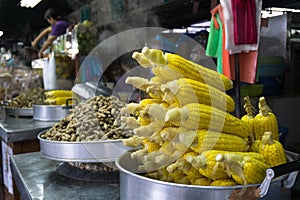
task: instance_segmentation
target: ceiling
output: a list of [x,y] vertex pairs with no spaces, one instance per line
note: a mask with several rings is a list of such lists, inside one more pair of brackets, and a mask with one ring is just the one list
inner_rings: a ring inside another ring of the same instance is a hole
[[[13,41],[22,39],[24,40],[26,36],[31,33],[35,34],[48,25],[46,21],[43,18],[44,12],[51,7],[60,10],[63,15],[66,15],[79,8],[86,3],[93,1],[91,0],[42,0],[35,8],[23,8],[19,6],[20,0],[0,0],[0,28],[4,33],[0,41],[0,46],[2,41]],[[210,18],[210,0],[174,0],[150,11],[158,16],[163,27],[167,28],[187,26],[192,23]],[[275,6],[276,7],[296,8],[300,9],[300,0],[263,0],[263,8]],[[197,12],[192,12],[196,2],[199,2]],[[122,0],[125,2],[129,2],[129,0]]]
[[42,0],[36,7],[32,8],[24,8],[19,5],[20,0],[0,0],[0,28],[4,33],[3,37],[0,38],[5,41],[10,40],[25,39],[26,35],[31,33],[35,33],[39,31],[49,25],[43,17],[45,11],[50,7],[55,9],[62,10],[64,14],[72,12],[72,8],[69,5],[67,1],[63,0]]

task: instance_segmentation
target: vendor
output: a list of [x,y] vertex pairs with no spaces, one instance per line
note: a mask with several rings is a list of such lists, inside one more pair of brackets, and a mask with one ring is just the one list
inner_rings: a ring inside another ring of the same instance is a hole
[[71,23],[67,21],[62,19],[62,18],[54,9],[50,8],[45,12],[44,17],[50,25],[49,27],[45,29],[36,37],[32,43],[33,48],[34,47],[37,47],[38,42],[45,36],[50,33],[50,34],[47,39],[42,46],[38,54],[41,59],[43,57],[43,53],[52,43],[58,36],[65,34],[67,29],[70,28],[71,28],[72,24]]

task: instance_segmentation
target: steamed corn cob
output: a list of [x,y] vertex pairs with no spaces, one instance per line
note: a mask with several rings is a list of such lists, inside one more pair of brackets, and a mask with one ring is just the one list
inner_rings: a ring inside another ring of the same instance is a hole
[[230,96],[223,92],[211,86],[195,80],[186,78],[180,78],[180,79],[172,81],[166,83],[161,85],[161,89],[164,94],[163,99],[168,102],[177,100],[181,106],[190,103],[201,103],[207,105],[211,105],[215,107],[225,111],[232,112],[235,108],[235,102]]
[[148,138],[145,138],[143,141],[142,145],[143,145],[145,149],[147,149],[148,152],[151,152],[159,150],[161,146],[160,145],[160,144],[150,141]]
[[211,186],[210,185],[212,181],[211,179],[204,177],[200,177],[202,178],[199,178],[195,180],[190,184],[194,185],[207,186]]
[[[155,75],[165,80],[164,82],[170,81],[185,77],[200,81],[207,84],[219,89],[223,91],[231,89],[233,86],[232,81],[225,76],[213,70],[204,67],[200,65],[193,62],[187,60],[180,56],[175,54],[167,53],[163,54],[163,52],[159,50],[155,49],[150,49],[147,47],[142,48],[142,54],[144,54],[152,64],[152,70]],[[133,58],[140,62],[138,57],[133,56]]]
[[249,124],[250,130],[251,128],[251,133],[254,133],[254,120],[255,114],[254,112],[255,110],[253,106],[250,101],[249,96],[245,96],[247,97],[244,97],[244,108],[246,112],[246,115],[242,116],[241,120],[242,120]]
[[49,98],[45,100],[45,103],[48,103],[50,105],[66,105],[68,103],[70,105],[75,105],[78,101],[78,99],[73,97],[57,97],[55,98]]
[[265,160],[260,158],[261,154],[256,160],[255,153],[252,152],[252,155],[247,155],[247,153],[242,154],[238,152],[236,153],[232,153],[218,154],[216,157],[216,161],[219,162],[223,163],[226,169],[227,174],[233,178],[234,180],[240,184],[246,185],[247,184],[253,184],[262,182],[264,180],[266,171],[269,167],[270,166],[266,164]]
[[249,148],[248,142],[238,136],[217,132],[205,130],[199,130],[197,135],[198,141],[197,145],[194,145],[190,148],[193,150],[200,153],[204,151],[211,150],[213,149],[216,150],[232,151],[234,152],[238,151],[243,152],[248,150]]
[[162,93],[160,89],[160,84],[158,83],[152,82],[144,78],[140,77],[127,77],[125,81],[126,84],[130,84],[134,87],[144,91],[152,98],[157,99],[161,99],[163,94]]
[[276,116],[270,110],[268,106],[264,97],[261,97],[259,100],[259,109],[260,109],[259,113],[255,116],[254,123],[254,130],[255,138],[256,140],[260,140],[262,137],[265,131],[267,131],[272,132],[273,136],[273,137],[275,140],[279,140],[279,135],[278,124]]
[[159,99],[143,99],[138,103],[131,103],[127,104],[126,108],[124,108],[126,112],[130,114],[135,116],[139,116],[139,112],[144,109],[145,109],[147,105],[154,104],[161,104],[163,101]]
[[151,178],[158,180],[169,182],[172,182],[173,178],[171,177],[169,172],[167,171],[166,167],[163,167],[163,168],[156,170],[155,171],[146,173],[145,176]]
[[229,177],[225,170],[225,166],[220,162],[216,162],[216,156],[222,151],[206,151],[197,156],[194,156],[190,155],[186,157],[187,162],[191,163],[191,164],[194,168],[198,169],[200,174],[201,174],[207,178],[214,180],[221,179],[225,179]]
[[222,132],[234,135],[240,136],[241,138],[245,138],[249,136],[250,130],[249,126],[243,121],[237,118],[230,114],[213,107],[202,104],[192,103],[188,104],[181,108],[174,108],[167,111],[165,117],[165,121],[173,123],[174,125],[181,126],[185,127],[189,129],[205,129],[220,132]]
[[259,153],[263,155],[265,159],[267,164],[271,167],[286,163],[287,162],[284,149],[282,145],[279,141],[275,140],[273,140],[272,133],[270,132],[265,132],[263,136],[262,137],[261,143],[259,149]]
[[197,179],[203,177],[196,168],[194,168],[191,164],[186,161],[186,157],[189,156],[194,156],[199,155],[195,152],[192,151],[185,153],[183,156],[167,167],[168,172],[171,173],[172,173],[177,170],[180,170],[186,175],[190,182],[194,182]]
[[234,180],[232,178],[228,178],[226,179],[221,179],[215,180],[210,183],[210,186],[230,186],[239,185],[239,183],[238,183]]
[[259,152],[259,149],[261,145],[261,140],[255,140],[251,145],[249,151],[252,152]]
[[[132,153],[130,157],[135,158],[141,162],[141,164],[138,168],[143,171],[153,171],[154,169],[158,169],[164,166],[169,165],[174,162],[178,159],[185,153],[190,151],[189,147],[194,141],[196,137],[195,131],[187,131],[181,128],[178,128],[171,131],[177,131],[173,138],[169,142],[169,140],[164,141],[161,137],[161,141],[158,140],[160,148],[155,150],[151,152],[148,151],[147,146],[145,146],[141,149]],[[158,142],[154,138],[153,142]],[[153,133],[152,136],[157,134]]]
[[48,98],[64,97],[71,97],[73,96],[73,92],[70,90],[52,90],[48,91],[44,92],[44,93],[47,99]]

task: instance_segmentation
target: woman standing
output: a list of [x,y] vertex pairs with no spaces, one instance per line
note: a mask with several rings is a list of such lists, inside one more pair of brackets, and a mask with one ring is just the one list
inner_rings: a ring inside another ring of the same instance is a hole
[[32,43],[33,48],[34,47],[37,47],[37,43],[45,36],[50,33],[50,34],[47,39],[43,44],[38,54],[41,59],[43,57],[43,53],[52,43],[58,36],[65,34],[67,29],[70,28],[72,24],[69,22],[63,19],[62,18],[54,9],[50,8],[45,12],[44,17],[50,25],[49,27],[45,29],[36,37]]

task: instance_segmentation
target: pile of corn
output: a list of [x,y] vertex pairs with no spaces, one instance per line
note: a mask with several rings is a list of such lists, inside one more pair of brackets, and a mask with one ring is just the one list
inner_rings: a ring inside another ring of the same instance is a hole
[[46,97],[46,98],[44,101],[45,104],[50,105],[60,105],[65,106],[66,104],[71,105],[75,105],[79,103],[78,97],[75,96],[77,95],[70,90],[48,90],[50,91],[45,91],[44,93]]
[[144,99],[137,103],[130,103],[122,111],[128,115],[123,120],[133,128],[135,135],[123,141],[126,146],[142,146],[139,150],[132,153],[131,157],[137,159],[139,170],[149,177],[164,181],[186,184],[220,186],[259,183],[264,179],[266,168],[286,162],[284,151],[278,140],[278,128],[275,116],[267,106],[265,99],[261,98],[259,105],[260,113],[254,116],[253,108],[248,106],[250,101],[244,105],[248,114],[241,119],[230,114],[235,108],[235,101],[225,92],[233,87],[231,80],[216,72],[171,53],[164,53],[160,50],[144,47],[141,52],[135,52],[132,57],[144,68],[150,68],[155,76],[149,80],[139,77],[127,77],[126,83],[144,91],[149,95],[149,99]]

